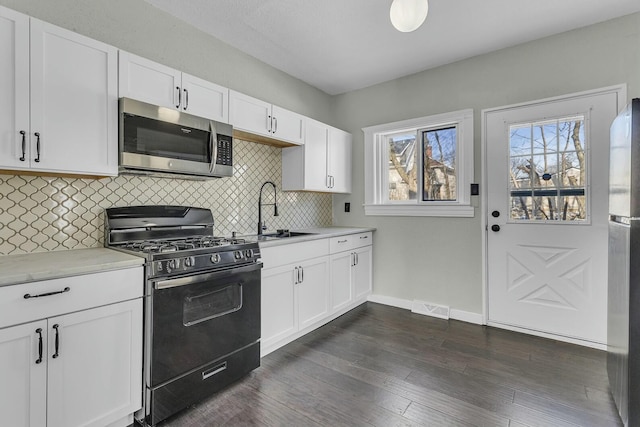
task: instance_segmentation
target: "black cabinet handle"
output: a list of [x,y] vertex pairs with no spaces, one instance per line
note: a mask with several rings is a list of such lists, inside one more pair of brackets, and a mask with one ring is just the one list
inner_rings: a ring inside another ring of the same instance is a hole
[[54,358],[58,358],[59,356],[59,325],[54,323],[53,328],[56,332],[55,339],[55,352],[52,357]]
[[22,136],[21,146],[22,152],[22,156],[18,159],[21,161],[25,161],[26,143],[26,132],[23,130],[21,130],[20,133]]
[[188,90],[186,89],[182,89],[184,90],[185,100],[185,104],[183,108],[186,111],[188,108],[189,99],[188,96]]
[[35,162],[39,163],[40,161],[40,133],[36,132],[34,134],[36,137],[36,148],[37,156],[35,160]]
[[181,92],[180,87],[176,86],[176,89],[178,93],[178,102],[176,106],[176,108],[179,108],[181,103]]
[[39,334],[38,350],[39,356],[37,360],[35,362],[36,364],[40,364],[42,362],[43,358],[43,341],[42,330],[43,329],[39,328],[34,331]]
[[28,299],[42,297],[65,293],[70,291],[70,287],[65,287],[64,289],[60,291],[56,291],[40,294],[35,295],[27,294],[24,295],[24,299]]

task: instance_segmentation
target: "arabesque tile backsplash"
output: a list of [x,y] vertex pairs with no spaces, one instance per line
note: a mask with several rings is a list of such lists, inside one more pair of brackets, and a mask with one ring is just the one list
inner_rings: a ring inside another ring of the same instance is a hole
[[[332,199],[330,194],[299,192],[281,192],[281,152],[279,148],[242,141],[235,139],[234,144],[234,177],[203,181],[128,175],[97,180],[9,175],[0,175],[0,255],[97,247],[104,246],[104,209],[115,206],[168,204],[196,206],[212,209],[215,221],[215,235],[228,236],[234,231],[243,234],[255,233],[257,226],[257,205],[260,186],[267,180],[273,181],[278,189],[279,217],[272,217],[272,207],[264,207],[263,215],[269,229],[274,231],[278,228],[302,228],[332,225]],[[266,186],[263,195],[263,203],[273,203],[272,189]]]

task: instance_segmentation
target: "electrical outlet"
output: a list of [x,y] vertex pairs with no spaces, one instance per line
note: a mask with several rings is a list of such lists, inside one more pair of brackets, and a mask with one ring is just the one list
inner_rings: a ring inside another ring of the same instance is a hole
[[350,212],[350,204],[349,202],[345,202],[344,211],[348,213]]
[[474,196],[479,195],[479,184],[475,183],[472,183],[470,189],[470,195]]

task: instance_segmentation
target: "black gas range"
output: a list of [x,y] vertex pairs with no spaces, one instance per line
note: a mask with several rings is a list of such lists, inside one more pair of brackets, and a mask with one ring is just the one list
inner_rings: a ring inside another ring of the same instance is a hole
[[177,206],[132,206],[106,209],[106,232],[105,241],[107,247],[146,257],[148,277],[173,276],[203,271],[220,269],[259,262],[260,253],[257,241],[245,239],[220,237],[214,237],[214,220],[210,210],[201,208]]
[[214,237],[214,218],[210,210],[196,207],[172,206],[132,206],[106,209],[106,247],[145,257],[146,270],[145,277],[144,408],[135,418],[142,424],[152,426],[217,391],[260,365],[260,276],[262,267],[258,242],[243,239]]

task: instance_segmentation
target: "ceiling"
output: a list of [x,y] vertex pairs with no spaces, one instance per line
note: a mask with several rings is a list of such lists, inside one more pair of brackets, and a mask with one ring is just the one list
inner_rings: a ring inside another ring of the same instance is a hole
[[402,33],[395,30],[389,20],[390,0],[144,0],[264,62],[332,95],[351,91],[488,52],[640,11],[640,0],[431,0],[429,13],[423,26],[411,33]]

